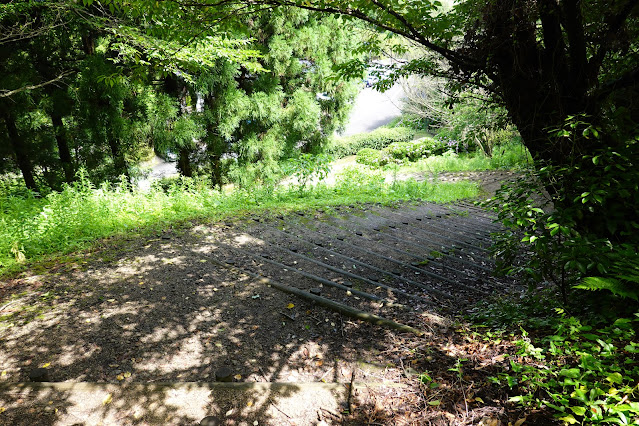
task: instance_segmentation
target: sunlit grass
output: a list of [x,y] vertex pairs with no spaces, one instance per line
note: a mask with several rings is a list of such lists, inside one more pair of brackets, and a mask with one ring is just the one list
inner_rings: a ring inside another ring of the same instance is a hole
[[469,154],[455,154],[449,153],[442,155],[425,158],[413,163],[401,165],[399,170],[403,172],[417,172],[438,173],[446,171],[450,172],[507,169],[515,169],[527,167],[532,164],[532,160],[527,150],[522,144],[516,143],[495,147],[495,149],[491,158],[480,152]]
[[173,226],[188,225],[188,221],[215,221],[245,213],[296,210],[343,204],[366,202],[388,202],[418,198],[435,202],[445,202],[477,196],[478,186],[469,182],[443,183],[435,184],[411,180],[387,184],[381,174],[368,173],[355,169],[346,169],[333,186],[320,184],[303,191],[293,187],[273,187],[257,186],[245,189],[238,189],[229,194],[211,188],[208,181],[201,179],[181,179],[166,190],[156,188],[146,192],[130,190],[127,184],[93,186],[84,178],[60,192],[55,192],[41,198],[0,195],[0,274],[17,270],[49,254],[63,254],[89,247],[102,238],[121,235],[129,236],[160,231]]

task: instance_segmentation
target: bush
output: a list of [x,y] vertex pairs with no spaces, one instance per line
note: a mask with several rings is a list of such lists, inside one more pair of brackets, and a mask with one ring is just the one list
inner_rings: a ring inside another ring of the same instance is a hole
[[447,145],[441,141],[428,137],[426,137],[416,141],[406,142],[397,142],[390,145],[383,150],[393,159],[416,161],[421,158],[435,155],[439,155],[446,151]]
[[412,150],[410,149],[413,147],[413,143],[409,142],[396,142],[384,148],[383,152],[387,153],[391,157],[398,160],[402,160],[409,159]]
[[364,148],[357,152],[357,157],[356,161],[361,164],[363,164],[374,167],[384,166],[389,163],[390,158],[385,152],[369,148]]
[[[574,287],[584,290],[603,290],[620,297],[639,300],[639,277],[636,272],[639,262],[639,223],[636,219],[636,213],[639,209],[639,184],[632,170],[639,161],[637,150],[639,140],[634,139],[618,146],[595,150],[590,153],[574,156],[569,166],[545,166],[503,187],[485,205],[494,209],[506,229],[498,238],[494,248],[506,271],[527,273],[535,282],[555,283],[561,293],[565,305],[568,301],[569,290]],[[515,258],[522,248],[522,241],[526,250],[525,258],[520,262]],[[594,128],[587,126],[585,131],[596,132]]]
[[450,149],[450,147],[446,142],[439,139],[428,138],[424,138],[420,141],[423,147],[422,149],[426,152],[426,156],[431,156],[440,155]]
[[359,134],[338,139],[333,140],[327,151],[331,154],[338,158],[357,154],[361,149],[366,148],[380,150],[393,143],[400,142],[406,142],[410,141],[414,138],[415,132],[413,129],[399,127],[395,128],[379,128],[369,133]]

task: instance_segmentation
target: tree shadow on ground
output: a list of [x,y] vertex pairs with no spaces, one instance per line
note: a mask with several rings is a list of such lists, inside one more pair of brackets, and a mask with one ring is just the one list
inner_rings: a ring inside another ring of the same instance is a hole
[[[377,356],[385,349],[384,332],[372,325],[352,322],[337,314],[280,292],[248,276],[221,268],[194,251],[192,244],[197,237],[172,235],[170,239],[156,238],[96,253],[85,262],[28,278],[37,284],[37,291],[5,312],[2,321],[0,356],[3,384],[26,382],[32,368],[47,366],[53,382],[101,384],[95,388],[70,387],[64,390],[48,388],[5,388],[0,393],[0,423],[16,425],[51,424],[195,424],[208,415],[220,417],[228,424],[254,424],[285,424],[297,421],[283,407],[303,391],[295,386],[252,391],[217,393],[196,384],[215,381],[217,372],[223,367],[229,368],[233,382],[338,382],[349,381],[355,361]],[[302,401],[311,410],[319,404],[325,409],[339,414],[345,391],[339,391],[333,400]],[[153,390],[139,384],[178,383],[178,390],[170,386]]]

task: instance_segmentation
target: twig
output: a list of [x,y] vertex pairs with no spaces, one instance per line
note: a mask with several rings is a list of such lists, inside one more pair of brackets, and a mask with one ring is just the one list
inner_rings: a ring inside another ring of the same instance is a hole
[[32,90],[40,88],[50,84],[52,84],[63,79],[72,73],[72,71],[65,71],[57,77],[47,81],[34,85],[29,85],[13,90],[9,91],[4,89],[0,91],[0,98],[9,97],[20,92],[28,90]]
[[348,413],[352,415],[352,404],[353,386],[355,374],[355,369],[353,369],[351,373],[351,377],[349,385],[347,401],[347,405]]
[[331,372],[333,369],[333,367],[332,367],[324,373],[319,380],[321,382],[327,374]]
[[322,323],[323,321],[313,316],[311,316],[309,317],[316,321],[316,325],[318,325]]
[[266,375],[260,366],[259,368],[258,366],[258,369],[260,373],[267,382],[269,381],[268,377]]
[[18,302],[21,299],[16,299],[6,304],[1,307],[0,308],[0,312],[4,310],[6,308],[13,304]]
[[275,404],[271,398],[269,398],[269,401],[272,406],[277,410],[288,418],[290,419],[291,418],[288,414],[283,411]]

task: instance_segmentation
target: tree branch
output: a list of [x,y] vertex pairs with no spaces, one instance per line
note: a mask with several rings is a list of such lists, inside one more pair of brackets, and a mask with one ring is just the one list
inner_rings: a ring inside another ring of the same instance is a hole
[[[342,8],[330,6],[314,6],[310,2],[300,3],[293,0],[247,0],[242,3],[255,5],[266,4],[277,6],[283,6],[294,7],[317,12],[348,16],[359,19],[379,28],[404,37],[415,42],[440,55],[452,63],[464,66],[472,66],[475,62],[470,58],[460,54],[460,53],[436,44],[426,38],[411,24],[407,21],[405,17],[385,6],[377,0],[371,0],[371,3],[378,7],[382,11],[396,19],[404,28],[385,23],[380,19],[372,17],[368,15],[360,9],[350,8]],[[189,2],[180,4],[189,6],[210,7],[215,7],[226,6],[241,3],[237,0],[220,0],[209,3],[197,3]]]
[[57,82],[62,80],[73,73],[73,71],[65,71],[57,77],[47,81],[41,83],[36,85],[32,85],[24,86],[20,88],[12,90],[8,90],[4,89],[0,90],[0,98],[10,97],[18,93],[28,90],[32,90],[40,88]]

